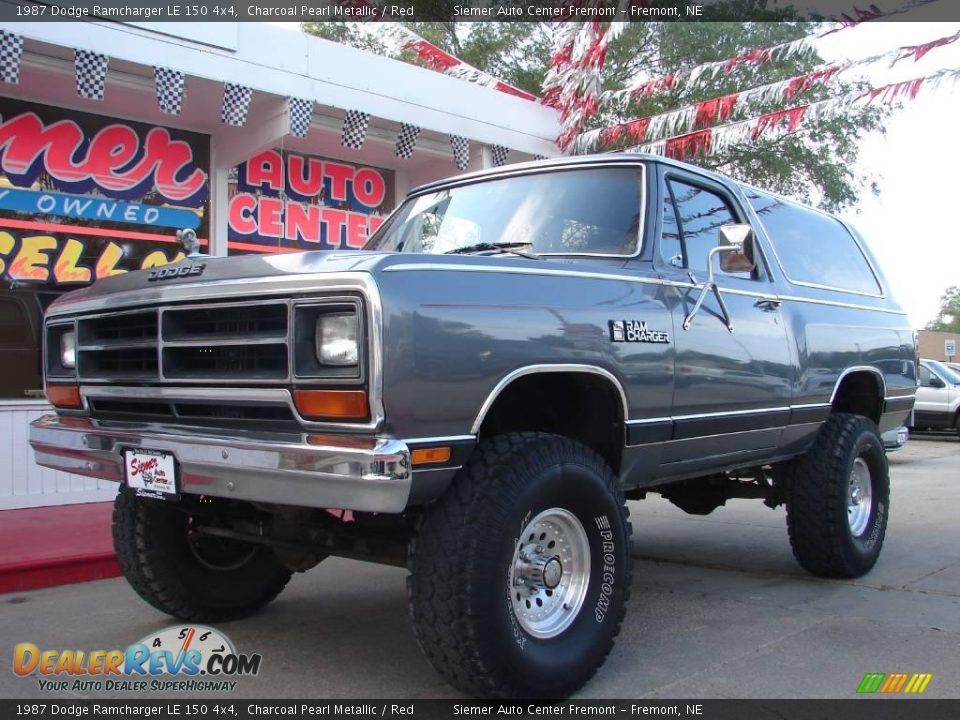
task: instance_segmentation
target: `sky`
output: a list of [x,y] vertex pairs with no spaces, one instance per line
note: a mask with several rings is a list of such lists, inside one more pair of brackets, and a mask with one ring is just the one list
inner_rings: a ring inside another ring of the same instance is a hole
[[[863,137],[857,171],[877,179],[881,191],[877,197],[866,191],[859,203],[841,214],[865,236],[896,296],[916,328],[921,328],[936,316],[941,295],[950,285],[960,285],[960,222],[954,227],[943,211],[956,207],[960,218],[960,85],[946,82],[936,90],[922,90],[915,100],[907,102],[889,118],[886,135],[868,134]],[[818,41],[821,55],[829,62],[864,58],[902,46],[921,44],[960,31],[960,23],[912,22],[883,22],[866,22]],[[930,74],[944,68],[960,69],[960,42],[929,52],[921,61],[905,60],[891,68],[881,63],[871,65],[856,73],[877,86]],[[296,23],[275,23],[297,31]]]
[[[873,134],[863,137],[858,170],[876,177],[880,185],[880,195],[865,194],[859,203],[842,215],[866,237],[896,295],[916,328],[921,328],[937,314],[940,296],[949,285],[960,285],[960,223],[952,225],[946,210],[960,207],[960,132],[960,83],[946,82],[936,90],[921,92],[914,101],[907,102],[889,118],[886,135]],[[832,42],[821,44],[821,54],[827,59],[856,59],[901,46],[914,45],[957,33],[960,23],[910,23],[872,22],[832,35]],[[892,69],[881,64],[864,73],[874,86],[911,79],[945,68],[960,68],[960,42],[931,51],[920,62],[901,61]]]

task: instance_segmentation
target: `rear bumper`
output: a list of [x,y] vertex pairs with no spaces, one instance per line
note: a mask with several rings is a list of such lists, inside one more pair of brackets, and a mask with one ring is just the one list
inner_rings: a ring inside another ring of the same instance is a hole
[[178,461],[180,485],[183,493],[289,505],[377,512],[401,512],[406,508],[412,481],[410,455],[406,444],[398,440],[337,435],[236,432],[229,435],[202,429],[137,423],[100,422],[82,417],[46,415],[31,423],[30,440],[38,464],[54,469],[120,483],[124,481],[123,448],[148,448],[172,453]]

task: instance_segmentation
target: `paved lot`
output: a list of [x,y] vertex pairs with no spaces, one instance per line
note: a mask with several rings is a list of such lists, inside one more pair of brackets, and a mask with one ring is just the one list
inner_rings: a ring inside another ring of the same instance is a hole
[[[706,518],[689,516],[657,498],[631,504],[635,531],[635,581],[629,614],[613,655],[581,696],[586,698],[851,697],[864,672],[933,672],[926,696],[960,698],[960,444],[953,435],[919,435],[892,457],[892,514],[885,549],[875,570],[856,582],[820,581],[805,575],[794,563],[788,544],[782,509],[773,512],[752,501],[733,501]],[[335,559],[295,579],[280,599],[258,618],[222,626],[242,652],[262,652],[265,661],[260,676],[243,681],[236,691],[238,697],[457,698],[421,657],[408,624],[403,570]],[[48,648],[121,648],[170,622],[137,599],[121,579],[0,597],[0,697],[45,697],[34,680],[17,679],[10,670],[13,643],[27,640]]]

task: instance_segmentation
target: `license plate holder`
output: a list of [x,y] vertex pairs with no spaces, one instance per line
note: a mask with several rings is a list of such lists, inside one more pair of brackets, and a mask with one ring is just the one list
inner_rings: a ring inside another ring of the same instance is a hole
[[126,486],[140,497],[171,501],[178,501],[180,495],[179,470],[176,458],[172,453],[144,448],[125,448],[123,453],[124,457],[124,475]]

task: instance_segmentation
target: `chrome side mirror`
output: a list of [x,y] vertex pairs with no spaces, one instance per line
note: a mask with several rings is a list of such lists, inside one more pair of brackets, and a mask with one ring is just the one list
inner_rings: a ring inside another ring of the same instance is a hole
[[731,224],[720,227],[718,234],[718,247],[720,255],[720,267],[724,273],[752,272],[756,266],[755,253],[755,237],[751,226],[744,224]]
[[184,250],[187,257],[198,257],[202,256],[200,243],[196,233],[193,229],[187,228],[183,228],[176,231],[176,237],[179,243]]
[[715,255],[720,255],[720,267],[723,272],[750,272],[756,267],[754,232],[749,224],[732,224],[722,226],[718,233],[718,245],[709,251],[707,259],[708,275],[706,282],[699,286],[701,291],[693,307],[684,319],[683,329],[688,330],[708,293],[712,291],[723,314],[725,325],[731,333],[734,329],[732,320],[720,290],[715,281],[713,261]]

